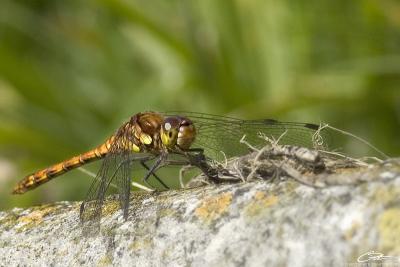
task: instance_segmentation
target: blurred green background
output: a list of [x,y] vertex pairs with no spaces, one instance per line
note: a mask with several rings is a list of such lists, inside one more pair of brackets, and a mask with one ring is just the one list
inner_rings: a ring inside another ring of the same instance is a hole
[[[400,150],[400,2],[396,0],[358,0],[293,1],[254,0],[218,1],[212,0],[190,1],[183,0],[155,1],[90,0],[86,1],[36,0],[2,0],[0,11],[0,209],[64,200],[80,200],[84,198],[92,179],[78,171],[71,172],[22,196],[9,195],[15,183],[29,173],[98,145],[135,112],[150,110],[184,110],[236,116],[244,118],[275,118],[281,120],[313,122],[325,122],[363,137],[391,156],[399,156]],[[368,148],[345,138],[343,147],[349,151],[367,152]],[[95,172],[95,164],[88,167]]]

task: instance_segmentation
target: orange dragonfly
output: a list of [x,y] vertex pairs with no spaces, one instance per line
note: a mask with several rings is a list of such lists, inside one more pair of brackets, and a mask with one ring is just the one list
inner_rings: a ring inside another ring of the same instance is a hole
[[[265,145],[265,141],[259,137],[260,132],[273,139],[280,138],[280,144],[290,144],[314,147],[316,133],[320,134],[318,125],[306,123],[282,122],[270,119],[252,120],[245,120],[222,116],[191,112],[176,114],[172,113],[144,112],[134,115],[101,145],[94,149],[34,173],[27,176],[16,185],[13,191],[14,194],[22,194],[52,179],[80,166],[96,160],[103,159],[102,164],[90,188],[86,198],[81,205],[80,218],[83,223],[96,221],[99,223],[107,189],[112,181],[116,182],[119,192],[119,198],[124,218],[127,219],[129,205],[131,172],[133,168],[133,163],[138,162],[148,171],[142,180],[146,183],[150,176],[154,177],[166,188],[169,187],[157,176],[156,171],[165,165],[190,165],[198,168],[210,179],[218,180],[218,172],[211,165],[211,161],[219,161],[224,151],[224,157],[238,156],[249,152],[248,147],[238,142],[245,135],[249,143],[256,147],[261,147]],[[179,155],[179,159],[172,157]],[[151,167],[147,164],[152,161]]]

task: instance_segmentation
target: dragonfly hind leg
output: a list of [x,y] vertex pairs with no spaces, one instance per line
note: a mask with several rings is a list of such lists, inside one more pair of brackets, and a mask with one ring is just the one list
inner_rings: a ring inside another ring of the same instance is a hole
[[160,156],[160,157],[154,164],[151,168],[146,164],[146,161],[141,161],[141,165],[147,170],[148,170],[147,174],[145,175],[143,179],[142,179],[145,184],[150,187],[153,188],[153,186],[148,183],[148,180],[151,175],[156,178],[159,183],[166,189],[170,189],[162,180],[160,177],[155,174],[155,172],[160,166],[163,161],[163,157]]

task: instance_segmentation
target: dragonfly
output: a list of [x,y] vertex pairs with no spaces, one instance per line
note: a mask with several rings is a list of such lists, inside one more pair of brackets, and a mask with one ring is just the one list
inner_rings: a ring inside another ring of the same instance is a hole
[[192,112],[166,113],[149,111],[135,114],[102,144],[95,148],[79,155],[28,175],[16,185],[13,191],[14,194],[22,194],[43,184],[71,170],[93,161],[103,159],[101,166],[91,185],[86,197],[80,207],[80,219],[82,223],[90,223],[99,224],[107,191],[113,181],[117,186],[120,205],[125,219],[127,219],[131,189],[131,174],[137,162],[147,171],[142,180],[148,185],[148,178],[153,177],[167,189],[169,188],[156,173],[160,168],[170,165],[186,165],[196,167],[207,177],[214,180],[218,180],[218,172],[213,168],[211,163],[222,159],[245,154],[249,152],[249,147],[239,142],[245,134],[246,141],[254,147],[265,147],[265,139],[260,138],[261,133],[272,139],[279,140],[279,144],[291,144],[309,147],[322,146],[322,142],[314,140],[321,135],[319,125],[309,123],[283,122],[271,119],[246,120],[230,117]]

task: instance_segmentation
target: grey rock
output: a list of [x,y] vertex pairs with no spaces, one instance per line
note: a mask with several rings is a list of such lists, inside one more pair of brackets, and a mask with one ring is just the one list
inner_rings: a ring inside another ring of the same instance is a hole
[[[347,263],[355,263],[360,255],[372,250],[392,256],[400,256],[400,160],[395,159],[362,167],[358,166],[328,172],[320,169],[314,173],[309,171],[310,160],[318,157],[306,156],[308,168],[294,168],[281,163],[284,172],[276,179],[259,179],[265,169],[258,165],[257,172],[252,172],[252,178],[245,182],[240,179],[236,182],[214,184],[193,188],[150,193],[134,193],[131,198],[128,220],[124,220],[117,201],[110,197],[104,206],[100,234],[84,237],[79,219],[79,202],[63,202],[24,209],[17,208],[0,213],[0,266],[216,266],[343,266]],[[313,182],[323,179],[316,187],[299,182],[303,177],[291,177],[291,169],[296,169],[296,176],[305,176],[305,180]]]

